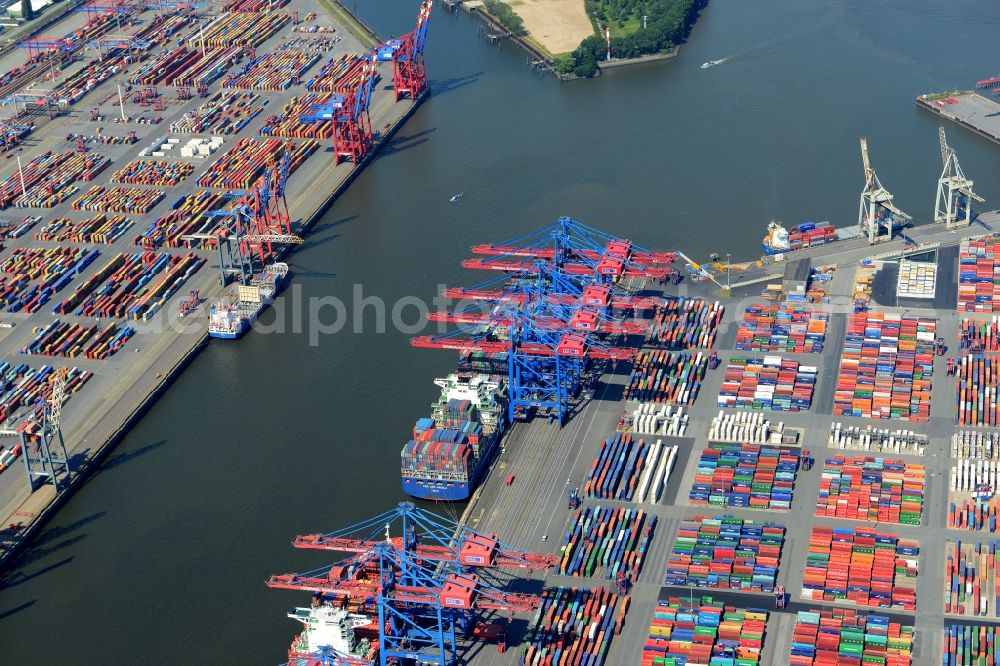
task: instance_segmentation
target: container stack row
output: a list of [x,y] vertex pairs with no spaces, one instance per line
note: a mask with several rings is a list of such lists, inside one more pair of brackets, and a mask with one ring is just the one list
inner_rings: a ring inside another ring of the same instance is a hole
[[850,604],[865,607],[892,607],[915,611],[915,603],[919,549],[917,541],[898,538],[895,534],[878,532],[870,528],[834,528],[814,525],[810,537],[802,593],[804,599]]
[[62,322],[57,319],[47,326],[40,328],[31,342],[20,350],[21,354],[55,356],[70,358],[81,356],[94,360],[105,359],[118,352],[135,333],[135,329],[130,326],[121,327],[113,322],[102,329],[98,325],[86,326],[76,323]]
[[958,407],[958,421],[960,425],[983,426],[995,427],[999,425],[997,405],[1000,382],[1000,360],[997,356],[971,355],[964,354],[959,357],[956,372],[956,400]]
[[766,356],[762,358],[732,358],[727,366],[717,402],[718,407],[734,407],[770,411],[797,411],[810,409],[816,381],[816,367],[801,365],[796,361],[775,356]]
[[112,182],[130,185],[147,185],[167,187],[172,187],[177,185],[194,172],[194,165],[188,162],[182,162],[158,160],[135,160],[112,175]]
[[768,610],[725,606],[706,596],[697,606],[676,598],[658,602],[650,626],[641,661],[643,666],[680,666],[710,663],[714,666],[753,666],[760,663],[768,617]]
[[671,349],[709,349],[714,346],[717,329],[724,315],[724,307],[717,301],[711,303],[702,299],[692,299],[681,297],[666,297],[656,309],[648,336],[649,340],[666,346]]
[[953,433],[951,440],[951,457],[984,460],[1000,460],[1000,433],[996,430],[983,431],[961,430]]
[[817,611],[798,611],[793,633],[789,666],[858,666],[862,664],[889,666],[910,666],[913,649],[914,628],[891,621],[887,616],[859,613],[852,609],[834,609]]
[[25,311],[31,313],[36,312],[58,292],[62,290],[99,256],[99,250],[70,247],[52,248],[15,248],[0,265],[0,304],[9,312]]
[[936,321],[931,319],[905,317],[888,313],[869,312],[852,315],[848,321],[846,339],[834,399],[834,414],[866,418],[896,418],[926,422],[930,417],[931,381],[935,349]]
[[1000,641],[1000,627],[993,625],[952,624],[945,627],[942,666],[994,666],[1000,662],[1000,655],[997,651],[997,646]]
[[892,430],[868,426],[864,427],[845,425],[838,422],[832,423],[828,444],[830,448],[855,450],[882,453],[891,453],[923,456],[929,440],[928,436],[909,430],[896,429]]
[[122,215],[108,216],[104,212],[80,221],[74,221],[65,217],[54,218],[47,223],[34,234],[34,239],[42,241],[69,242],[99,244],[112,244],[124,235],[133,225],[132,219]]
[[291,18],[288,14],[277,12],[251,13],[224,13],[219,14],[205,26],[198,36],[198,43],[210,47],[241,46],[258,47],[290,22]]
[[[34,368],[25,363],[15,364],[5,361],[0,361],[0,420],[4,420],[15,413],[24,406],[35,405],[50,398],[52,390],[51,375],[56,369],[50,365]],[[93,376],[92,372],[71,367],[63,393],[68,397],[78,390]]]
[[652,446],[641,439],[635,440],[629,435],[625,435],[620,432],[603,441],[583,483],[582,490],[587,497],[632,501],[640,475],[644,470]]
[[735,348],[740,351],[748,351],[796,353],[822,353],[824,340],[830,314],[823,312],[815,312],[803,306],[754,304],[748,307],[744,314],[736,336]]
[[697,397],[708,366],[708,358],[702,353],[661,351],[640,351],[633,367],[624,396],[626,400],[637,400],[643,402],[650,402],[692,405]]
[[950,500],[948,518],[948,526],[952,528],[996,532],[997,528],[997,518],[1000,511],[1000,498],[996,495],[995,490],[1000,482],[1000,461],[980,458],[975,459],[955,458],[951,465],[949,482]]
[[300,142],[296,145],[276,139],[260,140],[243,138],[239,140],[236,146],[210,165],[206,171],[198,178],[197,183],[200,187],[210,187],[232,189],[249,189],[271,164],[277,162],[285,149],[289,148],[291,158],[289,168],[290,175],[320,147],[316,141],[309,140]]
[[948,541],[946,547],[944,613],[948,614],[984,617],[1000,617],[996,604],[998,594],[997,565],[1000,554],[997,549],[1000,542],[994,541],[983,543],[965,543]]
[[264,103],[259,94],[250,91],[228,90],[219,90],[193,111],[187,112],[179,119],[170,124],[168,131],[175,133],[210,134],[217,135],[229,135],[238,133],[264,111]]
[[84,153],[68,152],[54,153],[49,151],[33,159],[19,168],[14,168],[0,183],[0,209],[5,209],[11,206],[43,208],[53,207],[72,196],[79,189],[73,184],[78,181],[90,181],[112,162],[109,158],[95,153]]
[[931,299],[935,296],[937,275],[937,264],[933,262],[919,262],[902,259],[899,265],[899,271],[896,288],[898,297],[922,299]]
[[655,502],[659,500],[676,458],[677,445],[663,445],[662,439],[648,444],[643,439],[635,440],[629,435],[618,433],[603,442],[584,481],[582,491],[584,495],[594,498],[641,502]]
[[155,314],[186,282],[207,260],[192,253],[182,256],[148,251],[144,253],[121,253],[78,286],[71,295],[53,307],[53,313],[106,318],[111,317],[123,317],[136,320],[146,320]]
[[650,403],[640,403],[632,413],[631,428],[634,432],[639,433],[679,437],[683,437],[687,429],[689,418],[684,412],[684,408],[680,406]]
[[995,315],[988,320],[964,319],[960,322],[959,337],[961,349],[976,352],[1000,352],[1000,317]]
[[706,505],[774,510],[788,510],[791,504],[796,474],[801,460],[797,451],[753,444],[733,444],[713,442],[702,451],[689,496],[689,503],[693,505]]
[[1000,301],[1000,265],[995,261],[1000,247],[1000,239],[991,238],[987,239],[965,239],[960,242],[959,257],[958,312],[994,312],[994,303]]
[[601,666],[606,663],[607,653],[613,636],[620,632],[628,604],[628,597],[620,597],[602,587],[591,590],[583,588],[551,587],[545,589],[541,596],[541,605],[530,622],[523,650],[523,665],[528,666],[548,666],[554,664],[586,664],[590,666]]
[[665,584],[670,585],[773,593],[777,576],[781,552],[785,537],[785,527],[771,523],[760,524],[732,516],[712,517],[697,516],[683,520],[679,527],[669,560]]
[[239,71],[230,73],[223,82],[222,87],[247,90],[281,91],[299,83],[306,72],[320,60],[321,56],[315,52],[311,54],[293,51],[277,51],[258,56],[250,60],[241,67]]
[[925,466],[879,457],[848,457],[838,455],[825,459],[816,508],[816,515],[881,523],[888,522],[919,526],[922,512],[925,477]]
[[[169,211],[153,220],[145,230],[135,238],[135,244],[148,249],[153,249],[164,246],[173,248],[191,246],[191,242],[183,239],[190,234],[205,234],[215,236],[226,236],[222,217],[207,215],[212,211],[227,209],[233,205],[233,200],[227,200],[224,194],[203,190],[183,195],[172,204]],[[218,243],[213,239],[198,244],[203,249],[215,249]]]
[[709,441],[736,443],[772,444],[776,445],[787,444],[793,445],[798,443],[798,433],[790,428],[786,430],[784,422],[772,422],[765,418],[765,414],[758,412],[740,412],[730,413],[720,410],[717,416],[712,419],[708,436]]
[[308,117],[312,112],[314,107],[329,105],[334,97],[334,93],[326,92],[324,93],[310,93],[292,98],[282,107],[281,111],[267,116],[259,132],[263,136],[321,140],[328,140],[333,137],[334,123],[324,122],[302,122],[302,116]]
[[94,185],[72,202],[72,209],[77,210],[134,214],[145,214],[152,210],[165,196],[165,191],[157,189],[147,189],[135,187],[109,187]]
[[584,506],[574,511],[562,544],[559,572],[564,575],[595,577],[600,576],[617,581],[620,572],[634,581],[641,570],[642,562],[656,526],[657,518],[639,509]]

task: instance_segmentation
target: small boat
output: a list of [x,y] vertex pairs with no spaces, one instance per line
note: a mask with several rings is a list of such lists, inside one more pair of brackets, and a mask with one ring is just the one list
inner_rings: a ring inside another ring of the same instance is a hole
[[711,60],[702,64],[701,67],[703,69],[707,69],[715,66],[719,64],[722,64],[723,60]]
[[464,193],[459,193],[450,197],[450,202],[454,203],[455,202],[456,202],[462,197]]

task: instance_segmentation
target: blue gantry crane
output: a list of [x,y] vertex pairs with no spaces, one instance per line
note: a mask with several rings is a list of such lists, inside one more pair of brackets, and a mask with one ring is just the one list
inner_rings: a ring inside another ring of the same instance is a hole
[[[445,666],[455,665],[458,638],[484,636],[475,629],[479,613],[487,610],[507,613],[528,612],[539,606],[537,596],[505,591],[487,581],[489,569],[546,569],[557,564],[556,556],[522,552],[498,541],[495,536],[478,532],[404,501],[391,510],[333,533],[299,536],[293,543],[296,547],[347,552],[352,556],[324,568],[304,573],[273,576],[266,583],[273,588],[311,591],[315,596],[305,634],[293,644],[290,660],[310,658],[311,653],[295,652],[322,640],[325,630],[317,618],[332,618],[337,631],[325,634],[337,637],[347,633],[346,643],[331,646],[348,659],[368,659],[384,666],[402,660]],[[354,628],[378,633],[378,650],[372,650],[343,629]],[[356,608],[354,624],[344,624],[349,617],[344,607]]]

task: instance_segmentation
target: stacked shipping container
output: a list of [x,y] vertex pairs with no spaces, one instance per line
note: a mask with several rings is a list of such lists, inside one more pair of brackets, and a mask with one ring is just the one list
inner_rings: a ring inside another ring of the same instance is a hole
[[1000,387],[1000,360],[997,356],[971,355],[963,355],[959,358],[956,370],[956,400],[958,408],[958,421],[960,425],[987,426],[995,427],[999,425],[997,408],[998,396],[998,387]]
[[735,348],[740,351],[775,351],[789,353],[822,353],[829,314],[824,312],[815,312],[802,306],[753,304],[746,309],[736,337]]
[[697,516],[682,520],[671,552],[665,584],[687,586],[773,593],[785,534],[785,527],[771,523],[760,524],[732,516],[711,517]]
[[993,625],[965,625],[953,624],[945,627],[942,666],[996,666],[1000,661],[1000,656],[997,652],[997,644],[1000,637],[1000,627]]
[[796,474],[800,460],[798,452],[788,449],[750,444],[735,444],[712,442],[702,452],[689,496],[689,503],[696,505],[728,506],[769,510],[789,510],[792,499]]
[[717,328],[724,315],[724,307],[717,301],[710,303],[702,299],[690,299],[682,297],[665,297],[662,304],[657,306],[648,336],[649,340],[663,344],[672,349],[690,349],[697,348],[708,349],[714,346]]
[[963,319],[960,325],[959,336],[961,349],[982,352],[1000,352],[1000,317],[994,315],[989,321],[981,321],[973,319]]
[[834,397],[834,414],[867,418],[898,418],[916,421],[927,421],[930,415],[931,383],[935,346],[936,322],[931,319],[904,317],[894,314],[873,312],[852,315],[849,320],[837,386]]
[[920,456],[924,455],[929,437],[910,430],[873,428],[871,425],[863,427],[844,425],[839,422],[833,422],[831,428],[828,442],[829,448],[879,452],[889,452]]
[[643,649],[642,666],[679,666],[701,664],[711,664],[715,666],[754,666],[760,662],[768,611],[761,609],[747,609],[725,606],[706,597],[697,606],[685,605],[678,599],[658,602]]
[[677,445],[663,445],[661,439],[650,445],[643,440],[634,441],[631,436],[618,433],[603,442],[583,484],[583,493],[588,497],[640,502],[647,501],[657,501],[672,469],[677,450]]
[[998,594],[997,565],[1000,554],[997,549],[1000,542],[995,541],[984,543],[966,543],[949,541],[946,546],[945,583],[946,587],[944,605],[945,614],[1000,617],[996,604]]
[[45,241],[86,243],[99,244],[112,244],[129,230],[133,225],[131,218],[119,215],[110,217],[102,213],[80,221],[76,221],[63,217],[52,219],[35,233],[34,239]]
[[603,507],[584,507],[574,511],[562,545],[559,572],[565,575],[593,577],[601,575],[616,581],[620,572],[635,580],[641,570],[642,562],[656,526],[657,518],[641,510]]
[[797,613],[793,634],[789,664],[793,666],[857,666],[864,664],[891,666],[910,666],[913,647],[914,630],[882,615],[869,615],[846,609],[834,609],[815,612],[801,611]]
[[925,473],[924,466],[896,460],[872,457],[848,457],[837,455],[826,459],[821,479],[819,494],[816,506],[816,515],[881,523],[888,522],[915,525],[920,524],[923,501]]
[[916,541],[901,539],[894,534],[878,532],[870,528],[834,528],[814,526],[810,537],[802,593],[803,598],[863,606],[896,607],[911,611],[915,610],[915,591],[917,575],[919,547]]
[[630,376],[625,392],[625,399],[652,402],[692,405],[696,399],[708,365],[708,359],[701,353],[654,351],[644,351],[639,353]]
[[996,238],[974,240],[965,238],[961,243],[959,257],[958,312],[994,312],[994,303],[1000,301],[1000,265],[996,261],[1000,240]]
[[767,356],[762,359],[738,357],[731,359],[725,371],[725,375],[717,402],[718,407],[733,407],[757,409],[768,411],[799,411],[810,407],[816,380],[816,367],[800,366],[798,362],[775,356]]
[[[620,631],[628,606],[628,597],[620,597],[601,587],[591,590],[579,588],[551,587],[545,589],[541,596],[542,603],[530,622],[523,652],[523,665],[528,666],[548,666],[554,664],[586,664],[590,666],[602,666],[605,662],[612,637]],[[620,598],[621,602],[617,620],[615,611]]]

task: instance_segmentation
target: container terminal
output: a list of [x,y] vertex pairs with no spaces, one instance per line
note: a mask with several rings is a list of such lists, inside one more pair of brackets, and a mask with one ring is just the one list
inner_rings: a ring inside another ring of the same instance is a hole
[[5,157],[0,173],[0,297],[4,309],[0,315],[0,506],[5,528],[0,549],[6,565],[208,339],[209,313],[217,304],[232,321],[217,323],[216,338],[238,337],[286,281],[281,256],[299,243],[315,221],[429,93],[422,59],[431,3],[414,4],[414,30],[386,43],[344,11],[336,20],[310,1],[199,3],[140,3],[92,0],[0,56],[0,145]]
[[[804,245],[742,264],[697,263],[678,250],[648,250],[567,217],[512,240],[485,239],[461,265],[490,279],[447,288],[445,296],[480,302],[483,307],[431,313],[431,320],[455,324],[452,332],[412,339],[413,348],[458,351],[459,362],[431,416],[416,413],[414,433],[400,433],[404,489],[422,471],[454,472],[471,458],[461,422],[478,416],[471,400],[452,399],[447,387],[459,381],[504,383],[510,426],[459,521],[444,518],[445,508],[404,502],[358,524],[295,537],[296,548],[330,550],[331,565],[314,571],[275,574],[266,584],[295,593],[298,605],[288,612],[292,664],[955,664],[994,663],[1000,615],[996,569],[997,400],[995,368],[1000,331],[994,310],[1000,211],[986,211],[940,129],[942,172],[934,217],[903,212],[877,174],[867,140],[861,139],[863,184],[855,233],[817,232]],[[446,445],[418,435],[438,427],[460,433]]]

